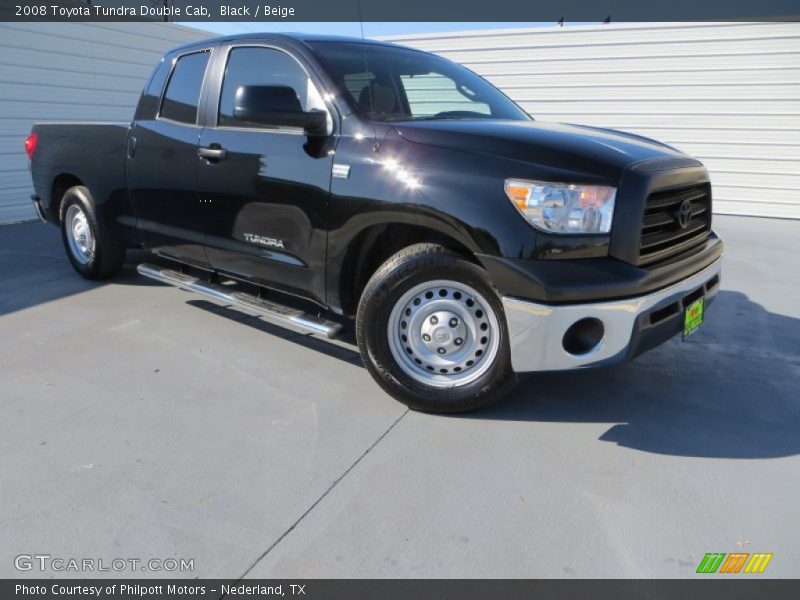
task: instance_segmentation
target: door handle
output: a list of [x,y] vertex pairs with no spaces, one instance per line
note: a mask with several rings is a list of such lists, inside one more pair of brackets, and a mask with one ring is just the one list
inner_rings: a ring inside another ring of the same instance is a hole
[[208,147],[198,147],[198,156],[207,160],[210,162],[217,162],[226,159],[227,155],[226,150],[222,148],[217,144],[213,144]]

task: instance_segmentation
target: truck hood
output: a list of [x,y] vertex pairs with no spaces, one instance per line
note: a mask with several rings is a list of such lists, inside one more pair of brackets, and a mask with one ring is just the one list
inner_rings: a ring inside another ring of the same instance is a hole
[[638,162],[673,157],[686,159],[686,155],[667,145],[644,137],[612,130],[583,126],[531,121],[464,119],[460,120],[436,120],[396,123],[392,124],[400,136],[411,142],[459,150],[605,177],[618,177],[626,167]]

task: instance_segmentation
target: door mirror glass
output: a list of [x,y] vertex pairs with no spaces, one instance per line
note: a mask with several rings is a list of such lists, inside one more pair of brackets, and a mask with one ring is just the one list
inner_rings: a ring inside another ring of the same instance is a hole
[[297,127],[302,129],[309,135],[324,135],[327,128],[327,113],[321,110],[313,109],[309,111],[303,111],[302,105],[293,87],[277,85],[272,86],[249,85],[237,87],[234,99],[233,117],[243,125],[250,124],[258,126],[289,127]]

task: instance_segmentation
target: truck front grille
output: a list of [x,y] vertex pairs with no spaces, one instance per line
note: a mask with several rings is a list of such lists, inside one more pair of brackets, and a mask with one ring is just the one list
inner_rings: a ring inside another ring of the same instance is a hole
[[641,233],[638,265],[644,265],[658,262],[691,249],[704,243],[709,236],[711,220],[711,191],[709,183],[685,188],[665,190],[652,193],[646,200]]

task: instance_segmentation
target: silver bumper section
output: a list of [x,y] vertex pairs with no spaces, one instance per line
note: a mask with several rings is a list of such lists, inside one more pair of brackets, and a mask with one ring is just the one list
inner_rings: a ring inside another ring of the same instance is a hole
[[[620,361],[628,355],[635,329],[642,315],[651,313],[650,319],[662,318],[663,314],[675,319],[676,312],[682,316],[682,299],[702,295],[708,300],[717,293],[721,264],[719,260],[692,276],[669,287],[646,295],[611,301],[581,304],[547,305],[509,297],[502,297],[509,331],[512,367],[517,372],[564,370]],[[584,350],[570,352],[565,349],[565,334],[578,322],[592,324],[591,332],[600,340]],[[603,326],[597,326],[598,320]]]

